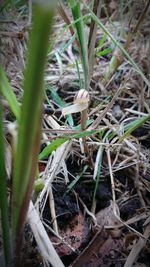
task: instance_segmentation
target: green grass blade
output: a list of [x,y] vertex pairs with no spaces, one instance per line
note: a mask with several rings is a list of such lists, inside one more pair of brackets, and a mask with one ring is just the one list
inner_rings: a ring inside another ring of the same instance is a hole
[[0,90],[2,94],[5,98],[7,101],[9,105],[11,110],[15,116],[17,120],[18,122],[20,118],[20,106],[18,101],[17,100],[12,88],[11,87],[9,83],[5,73],[1,66],[0,67]]
[[61,98],[56,91],[52,86],[48,86],[47,89],[48,90],[52,93],[51,94],[52,97],[59,106],[63,108],[64,106],[65,108],[65,103]]
[[87,165],[85,165],[81,173],[77,175],[73,181],[67,186],[67,191],[66,189],[65,196],[68,192],[69,194],[69,191],[73,189],[76,184],[80,179],[86,171],[87,170],[89,166]]
[[1,100],[0,103],[0,203],[1,217],[2,233],[3,239],[3,243],[5,259],[5,266],[10,266],[11,254],[11,246],[9,228],[9,222],[8,209],[7,190],[7,178],[5,166],[5,156],[4,141],[3,122],[2,113],[2,109]]
[[89,88],[90,79],[89,74],[88,54],[88,49],[87,40],[85,34],[85,28],[81,11],[80,7],[80,3],[78,1],[72,0],[68,0],[69,3],[71,8],[72,14],[74,19],[75,25],[77,32],[80,45],[82,60],[83,67],[84,73],[84,85],[86,90],[90,89]]
[[24,91],[18,137],[17,151],[14,165],[13,186],[13,219],[12,223],[13,227],[13,241],[16,241],[16,248],[19,248],[20,244],[19,243],[23,228],[28,206],[30,199],[34,180],[36,172],[38,156],[40,144],[41,130],[42,112],[44,89],[43,91],[44,75],[44,70],[48,48],[49,34],[52,26],[53,18],[54,5],[53,1],[48,1],[46,0],[41,2],[37,1],[33,8],[33,29],[30,37],[28,57],[27,65],[25,70]]
[[146,115],[148,116],[145,116],[136,120],[131,123],[130,123],[124,127],[127,129],[124,134],[120,137],[119,142],[123,141],[124,139],[124,138],[128,137],[131,133],[145,123],[145,122],[150,121],[150,115]]
[[107,38],[107,34],[105,33],[101,39],[97,47],[97,49],[103,48],[101,47],[103,46],[105,41]]
[[75,60],[77,72],[79,83],[79,87],[82,88],[83,86],[82,87],[82,82],[80,73],[78,60],[77,59]]
[[96,53],[96,56],[102,56],[106,55],[112,51],[114,49],[111,47],[109,47],[101,51]]
[[[62,144],[69,140],[71,140],[73,138],[79,138],[87,136],[98,133],[103,135],[104,134],[104,130],[102,129],[97,129],[99,130],[84,131],[76,134],[70,135],[67,136],[62,138],[58,138],[53,141],[43,149],[39,156],[39,160],[41,160],[48,156]],[[130,134],[133,131],[140,126],[146,121],[150,120],[150,115],[148,116],[144,117],[133,122],[125,126],[127,130],[124,135],[126,134]],[[108,136],[109,139],[113,138],[116,134],[115,132],[111,132]],[[122,136],[121,139],[123,138]],[[130,130],[130,133],[129,132]]]
[[53,141],[43,149],[39,156],[39,160],[41,160],[48,156],[49,156],[50,152],[51,153],[62,144],[69,140],[71,140],[73,138],[79,138],[91,135],[92,134],[94,134],[101,131],[101,129],[99,130],[84,131],[76,134],[65,136],[67,137],[59,138],[59,137]]
[[67,138],[59,138],[51,142],[51,144],[47,145],[42,151],[39,156],[39,160],[41,160],[48,156],[50,154],[54,151],[61,145],[70,139],[66,137]]
[[[122,142],[124,138],[126,138],[128,136],[135,130],[141,126],[146,122],[150,120],[150,115],[146,115],[146,116],[141,117],[143,118],[136,119],[136,120],[129,123],[124,126],[124,134],[120,137],[119,142]],[[119,129],[118,129],[115,131],[110,132],[108,136],[107,136],[109,140],[113,138],[118,132]],[[122,129],[122,126],[121,127]]]
[[[52,97],[61,108],[65,107],[66,104],[61,98],[53,87],[49,86],[48,86],[47,90],[50,90],[51,94]],[[67,117],[67,120],[70,126],[73,127],[74,125],[74,123],[73,118],[71,114],[69,114],[65,117]]]

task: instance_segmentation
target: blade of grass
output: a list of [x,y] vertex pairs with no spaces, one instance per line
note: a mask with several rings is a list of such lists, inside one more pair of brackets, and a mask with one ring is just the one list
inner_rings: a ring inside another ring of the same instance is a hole
[[[150,115],[148,115],[141,118],[137,119],[136,120],[129,123],[124,126],[124,134],[120,137],[119,142],[122,142],[124,138],[126,138],[128,136],[135,130],[139,127],[143,125],[146,122],[150,120]],[[110,132],[108,136],[108,138],[109,140],[113,138],[118,132],[119,129],[117,129],[117,131]]]
[[148,116],[145,116],[136,120],[133,122],[127,125],[126,126],[127,129],[123,135],[119,138],[119,142],[121,142],[127,137],[135,130],[145,123],[145,122],[150,121],[150,115],[146,115]]
[[105,33],[101,39],[97,47],[97,49],[101,49],[104,44],[104,43],[107,38],[107,34]]
[[77,59],[75,60],[77,72],[79,83],[80,88],[83,88],[82,83],[81,77],[80,73],[78,60]]
[[39,160],[41,160],[48,156],[49,156],[49,154],[53,152],[55,150],[61,145],[67,141],[68,141],[69,138],[65,137],[67,138],[59,138],[51,142],[51,144],[47,145],[42,151],[39,155]]
[[20,118],[20,106],[18,101],[17,100],[12,88],[11,87],[9,83],[6,75],[4,71],[0,65],[0,89],[2,94],[6,99],[9,105],[11,110],[15,116],[17,120],[18,122]]
[[48,1],[46,0],[41,2],[39,1],[34,5],[33,12],[33,28],[30,39],[29,46],[28,59],[25,73],[23,101],[21,113],[21,119],[19,127],[17,150],[14,166],[13,185],[13,204],[12,215],[13,237],[13,242],[16,243],[16,256],[20,249],[21,237],[28,207],[31,195],[36,172],[38,155],[39,151],[41,132],[43,91],[44,69],[47,55],[49,35],[52,25],[53,19],[54,5],[53,1]]
[[114,49],[111,47],[109,47],[101,51],[96,53],[96,56],[101,56],[106,55],[112,51]]
[[87,91],[89,88],[90,79],[89,72],[88,55],[88,51],[87,40],[85,34],[85,28],[81,11],[80,7],[80,3],[78,1],[72,0],[68,0],[69,3],[71,8],[72,14],[74,19],[75,25],[77,32],[80,45],[80,48],[82,57],[82,61],[84,73],[84,86]]
[[81,173],[77,175],[73,181],[67,186],[67,191],[66,189],[65,195],[71,191],[69,190],[72,190],[76,184],[80,179],[89,167],[88,165],[85,165]]
[[[48,86],[47,89],[48,90],[51,92],[52,97],[61,108],[65,107],[66,104],[61,98],[56,91],[52,86]],[[67,116],[67,120],[70,126],[73,127],[74,125],[74,123],[73,118],[71,114],[70,114],[68,115]]]
[[11,248],[9,222],[8,208],[7,191],[7,178],[5,166],[5,156],[4,139],[3,122],[2,107],[1,102],[1,98],[0,101],[0,203],[1,217],[2,231],[3,243],[5,259],[5,267],[10,266],[11,254]]
[[39,160],[41,160],[48,156],[51,153],[62,144],[69,140],[71,140],[73,138],[80,138],[86,136],[88,136],[92,134],[95,134],[101,131],[101,129],[97,129],[99,130],[83,131],[79,133],[75,134],[60,138],[58,138],[53,141],[43,149],[41,153],[39,155]]

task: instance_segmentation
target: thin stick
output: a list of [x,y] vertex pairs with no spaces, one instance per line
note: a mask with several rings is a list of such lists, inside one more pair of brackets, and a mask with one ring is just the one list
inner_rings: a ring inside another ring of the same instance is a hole
[[55,231],[57,235],[59,235],[58,228],[58,226],[56,218],[55,206],[53,194],[52,188],[50,185],[49,194],[49,205],[51,213],[51,217],[52,217],[54,232]]

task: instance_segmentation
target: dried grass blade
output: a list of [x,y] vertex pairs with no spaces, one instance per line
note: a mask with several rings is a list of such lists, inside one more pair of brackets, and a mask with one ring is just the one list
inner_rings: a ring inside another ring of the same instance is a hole
[[30,204],[28,214],[28,221],[32,230],[40,252],[43,257],[44,261],[48,263],[52,264],[53,267],[64,267],[64,265],[60,259],[60,258],[56,252],[51,242],[43,225],[41,221],[40,217],[37,212],[32,202],[30,202]]

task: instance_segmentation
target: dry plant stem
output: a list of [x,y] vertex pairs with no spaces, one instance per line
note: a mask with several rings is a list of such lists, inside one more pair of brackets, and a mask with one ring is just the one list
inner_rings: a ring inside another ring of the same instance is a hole
[[[144,220],[148,218],[150,218],[149,215],[150,217],[150,212],[143,212],[142,214],[138,215],[136,215],[130,219],[126,221],[126,223],[127,225],[134,224],[142,220]],[[114,225],[105,226],[106,229],[112,229],[124,227],[124,224],[120,222],[120,224]]]
[[29,0],[28,7],[29,5],[29,11],[28,20],[28,24],[31,25],[32,21],[32,0]]
[[[88,160],[89,163],[92,168],[94,167],[94,164],[92,158],[87,142],[86,137],[83,137],[82,139],[83,141],[84,151],[87,156]],[[84,109],[81,113],[81,129],[83,132],[86,128],[86,122],[88,117],[88,113],[86,108],[85,111]]]
[[36,210],[31,200],[30,203],[28,214],[28,222],[31,228],[38,246],[40,252],[43,259],[44,260],[48,263],[51,263],[53,267],[64,267],[64,265],[61,260],[54,248],[51,242],[43,225],[39,215]]
[[50,185],[49,194],[49,205],[51,213],[51,217],[52,217],[54,232],[55,231],[57,235],[59,235],[58,228],[58,226],[56,218],[55,206],[53,194],[52,188]]
[[150,222],[146,227],[145,231],[144,232],[144,238],[142,238],[140,237],[138,241],[133,247],[128,257],[124,266],[125,267],[132,267],[134,262],[135,262],[138,257],[138,256],[141,251],[145,246],[148,239],[150,235]]
[[130,31],[127,37],[127,39],[125,45],[125,49],[128,49],[132,41],[132,39],[138,30],[138,29],[142,22],[145,17],[146,13],[148,10],[150,4],[150,0],[148,0],[146,5],[140,16],[136,25],[133,30]]
[[[97,224],[97,220],[93,212],[89,211],[89,210],[82,200],[78,195],[77,197],[84,208],[87,214],[92,218],[95,225]],[[75,193],[74,191],[75,195],[77,195],[76,191]]]

